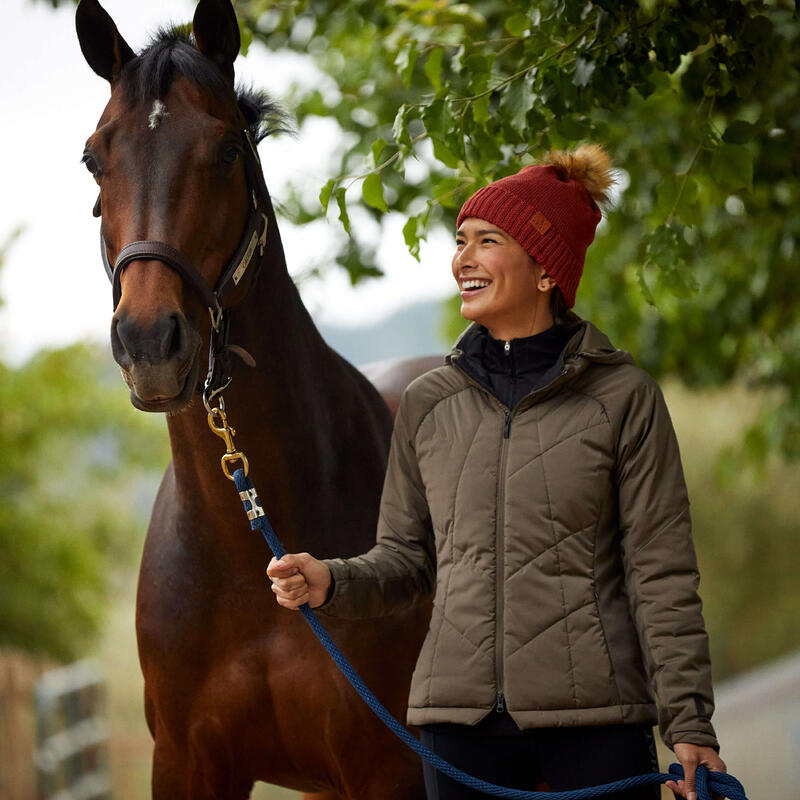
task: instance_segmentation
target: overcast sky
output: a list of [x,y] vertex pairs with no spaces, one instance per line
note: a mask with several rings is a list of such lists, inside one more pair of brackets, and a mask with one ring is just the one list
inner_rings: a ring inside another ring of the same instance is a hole
[[[91,215],[97,189],[80,161],[85,140],[91,133],[108,98],[108,84],[93,73],[83,59],[74,30],[74,8],[67,6],[54,12],[44,1],[3,0],[3,23],[0,30],[3,178],[0,199],[0,244],[20,225],[25,231],[9,251],[0,278],[0,292],[5,304],[0,311],[0,356],[17,364],[41,346],[61,345],[85,337],[107,342],[111,310],[111,291],[99,258],[98,223]],[[408,255],[401,234],[403,219],[393,214],[380,241],[379,262],[388,277],[352,289],[343,270],[333,269],[327,278],[302,283],[303,298],[319,322],[350,325],[374,321],[413,301],[446,297],[456,291],[448,268],[453,238],[443,234],[423,248],[420,265]],[[259,148],[272,197],[279,205],[287,181],[299,182],[313,197],[333,174],[324,153],[332,134],[327,120],[304,126],[297,138],[267,139]],[[158,25],[190,20],[195,3],[191,0],[104,0],[104,4],[133,50],[141,48]],[[320,80],[301,56],[272,54],[255,44],[247,58],[236,61],[237,75],[282,100],[293,80]],[[317,263],[325,263],[338,222],[332,213],[330,224],[312,234],[280,222],[290,270],[295,276]]]

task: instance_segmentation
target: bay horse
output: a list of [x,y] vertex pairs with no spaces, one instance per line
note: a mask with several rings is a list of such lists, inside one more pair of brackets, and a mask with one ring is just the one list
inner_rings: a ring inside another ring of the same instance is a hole
[[[289,551],[310,551],[320,558],[364,553],[373,543],[392,422],[390,410],[406,382],[434,364],[425,359],[385,372],[386,401],[367,378],[325,344],[304,307],[287,270],[276,219],[260,169],[255,143],[281,120],[264,95],[235,88],[233,64],[240,47],[238,24],[229,0],[201,0],[194,15],[192,36],[163,30],[137,56],[97,0],[82,0],[75,16],[79,42],[90,67],[110,83],[111,97],[86,145],[83,160],[100,187],[101,249],[115,292],[110,344],[136,408],[166,414],[173,457],[158,492],[143,551],[137,595],[136,630],[145,687],[145,717],[154,739],[152,796],[158,800],[246,799],[257,780],[292,788],[319,800],[410,800],[424,797],[420,762],[373,717],[352,691],[300,617],[276,606],[264,572],[270,557],[260,536],[249,532],[236,491],[219,468],[221,444],[209,431],[202,397],[201,355],[209,346],[229,372],[221,384],[213,369],[208,383],[215,391],[224,385],[227,408],[269,518]],[[411,673],[428,621],[429,605],[378,620],[327,622],[330,631],[367,683],[395,715],[404,715]]]

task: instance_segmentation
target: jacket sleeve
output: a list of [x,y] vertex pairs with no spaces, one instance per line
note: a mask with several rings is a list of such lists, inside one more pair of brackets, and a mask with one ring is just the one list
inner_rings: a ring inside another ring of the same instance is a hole
[[691,530],[689,503],[676,436],[662,393],[654,379],[645,374],[632,392],[620,425],[616,469],[623,559],[629,596],[645,661],[657,699],[661,735],[667,747],[682,742],[719,748],[710,718],[714,709],[708,641],[702,614],[702,604],[697,592],[699,577]]
[[377,617],[410,607],[423,595],[432,592],[435,576],[435,548],[431,521],[423,484],[418,465],[408,418],[408,391],[402,397],[395,422],[380,506],[376,545],[365,554],[347,559],[331,559],[323,561],[332,570],[333,592],[319,610],[332,616],[351,618]]

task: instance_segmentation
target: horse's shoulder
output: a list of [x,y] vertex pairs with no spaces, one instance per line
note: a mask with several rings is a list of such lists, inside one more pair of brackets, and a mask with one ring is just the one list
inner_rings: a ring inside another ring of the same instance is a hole
[[443,364],[443,356],[423,356],[403,359],[387,359],[361,366],[360,370],[370,381],[382,396],[393,417],[396,415],[400,400],[409,385],[427,373]]

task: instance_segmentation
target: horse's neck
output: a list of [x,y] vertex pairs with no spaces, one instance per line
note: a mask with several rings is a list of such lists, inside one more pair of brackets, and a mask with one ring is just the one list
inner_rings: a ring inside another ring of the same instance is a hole
[[[231,310],[231,343],[243,347],[256,359],[256,369],[245,366],[234,354],[231,386],[224,393],[229,422],[237,430],[236,443],[249,457],[259,487],[280,487],[279,495],[270,499],[273,505],[287,509],[309,504],[308,489],[319,485],[326,469],[330,470],[331,454],[353,446],[336,442],[341,414],[356,413],[382,420],[381,415],[388,413],[377,395],[364,401],[364,387],[350,368],[324,344],[287,271],[276,226],[270,247],[265,253],[259,277],[245,301]],[[206,503],[211,512],[219,483],[220,457],[224,450],[223,441],[211,434],[199,396],[187,411],[168,419],[179,495],[191,498],[194,505]],[[381,429],[365,418],[364,431]],[[314,502],[325,505],[326,497],[315,497]]]
[[281,413],[280,426],[308,425],[311,420],[309,415],[324,414],[327,408],[335,408],[339,399],[336,394],[350,390],[347,379],[333,381],[330,392],[322,394],[313,390],[320,385],[321,375],[335,372],[339,378],[343,377],[341,361],[324,342],[302,301],[298,291],[288,272],[279,233],[274,218],[270,221],[271,233],[258,280],[244,303],[232,311],[231,343],[243,346],[256,360],[256,369],[252,370],[237,362],[237,377],[234,381],[237,398],[240,389],[246,405]]

